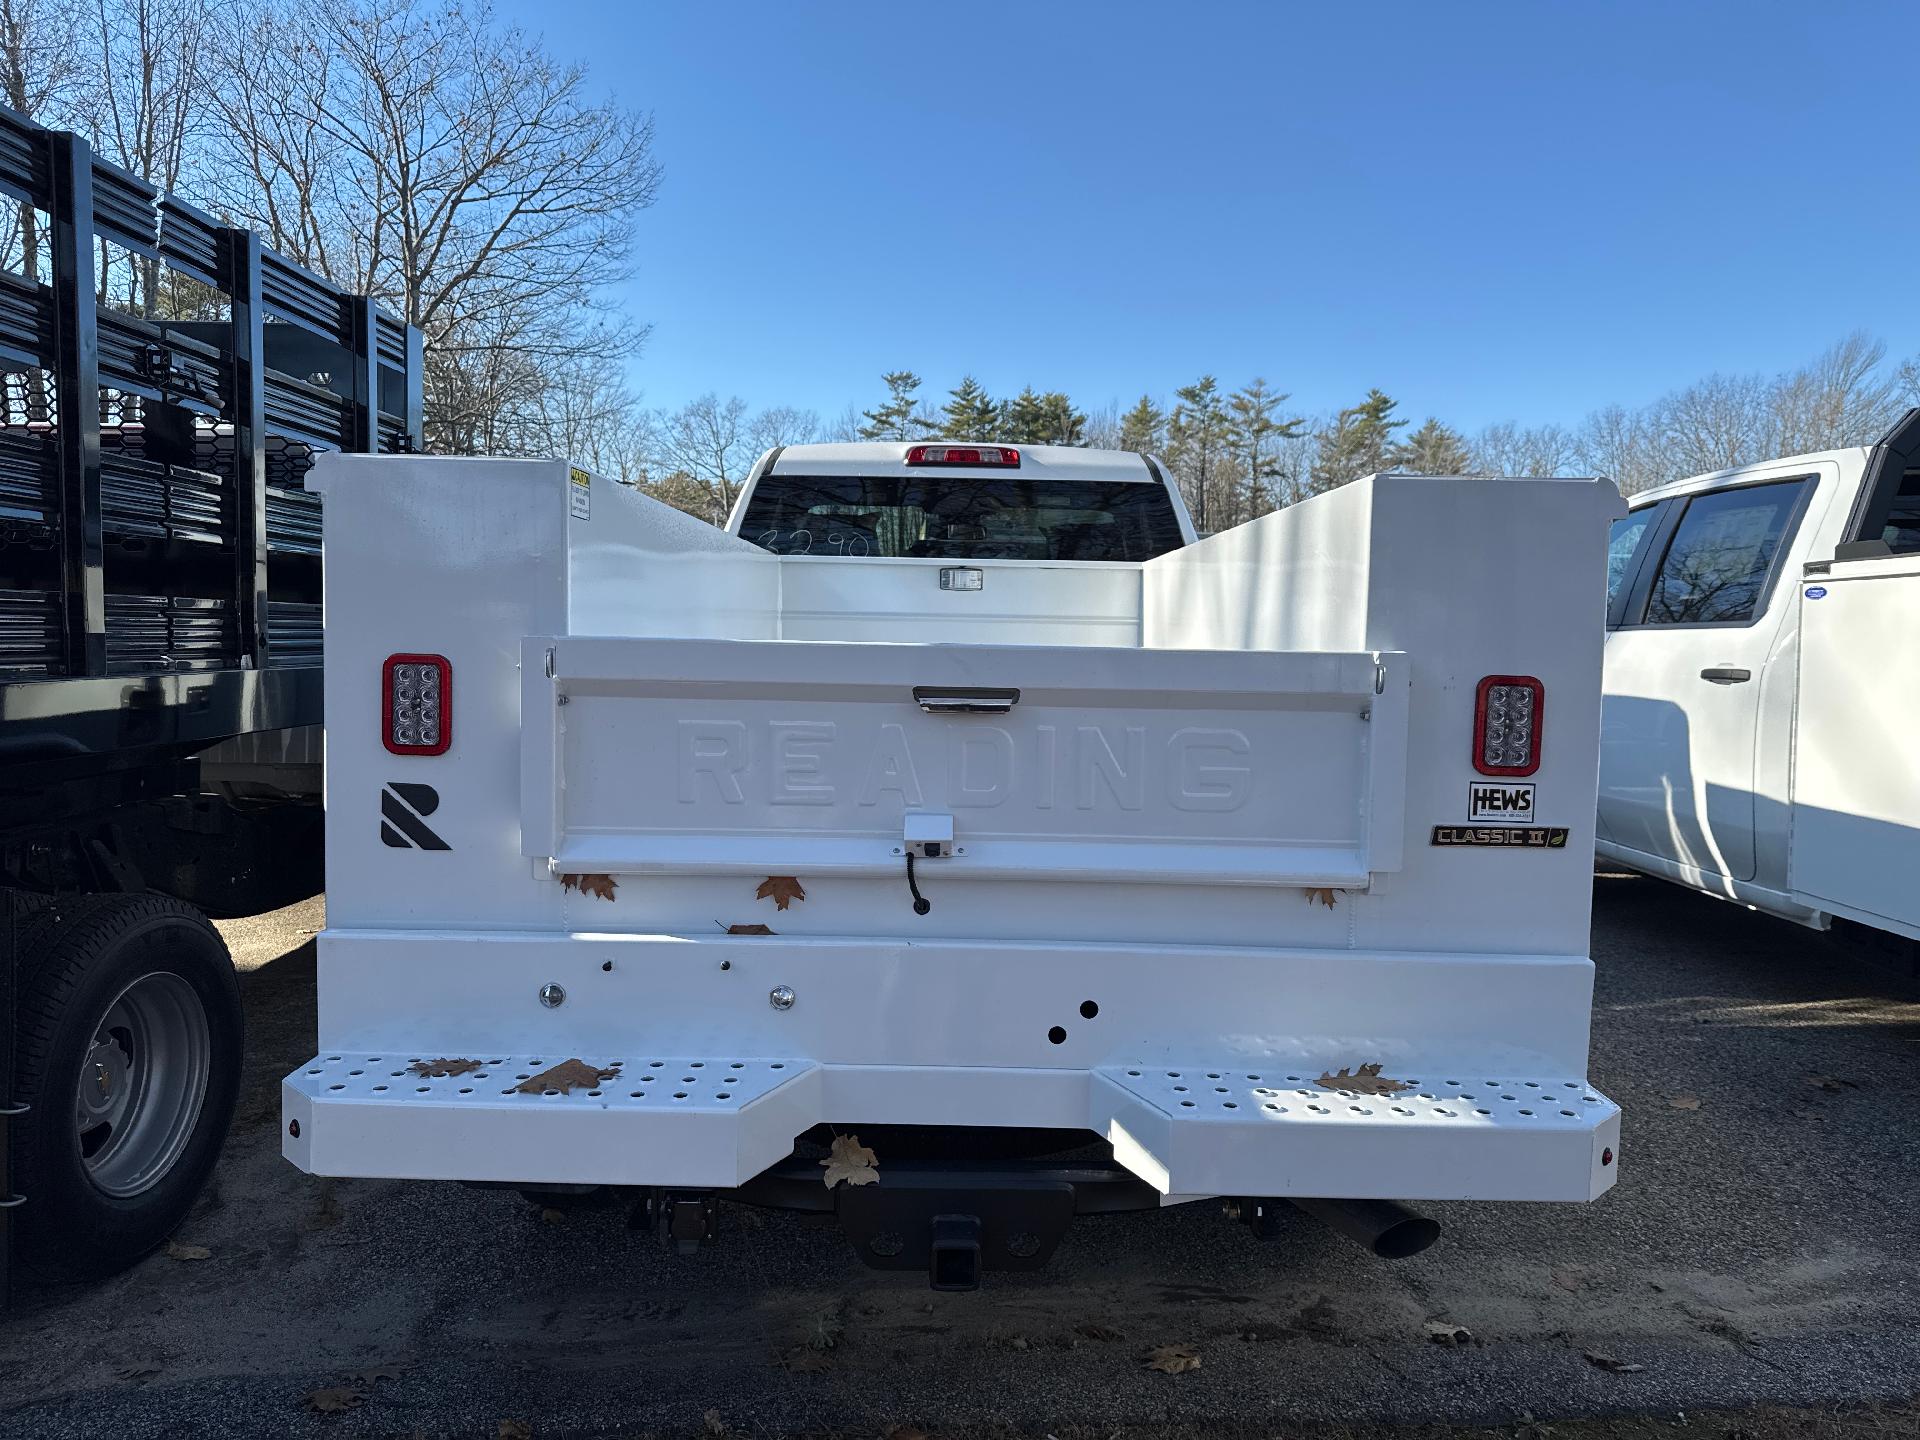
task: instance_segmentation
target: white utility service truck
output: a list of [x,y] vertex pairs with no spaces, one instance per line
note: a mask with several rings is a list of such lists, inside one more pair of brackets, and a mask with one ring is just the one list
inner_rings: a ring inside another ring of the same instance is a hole
[[1197,543],[1164,473],[1138,455],[1045,447],[871,444],[785,448],[759,462],[728,533],[559,461],[325,456],[329,926],[319,940],[319,1053],[284,1082],[284,1154],[305,1171],[629,1194],[663,1238],[691,1249],[712,1236],[718,1197],[836,1212],[867,1262],[965,1288],[985,1269],[1042,1265],[1074,1214],[1217,1197],[1261,1232],[1289,1199],[1387,1255],[1419,1249],[1438,1228],[1392,1201],[1589,1201],[1615,1179],[1620,1117],[1588,1079],[1590,870],[1602,635],[1592,622],[1616,494],[1608,482],[1374,477]]
[[1912,738],[1920,688],[1920,410],[1914,410],[1878,446],[1791,457],[1690,479],[1637,496],[1611,532],[1597,849],[1608,860],[1822,929],[1837,917],[1920,940],[1920,775]]

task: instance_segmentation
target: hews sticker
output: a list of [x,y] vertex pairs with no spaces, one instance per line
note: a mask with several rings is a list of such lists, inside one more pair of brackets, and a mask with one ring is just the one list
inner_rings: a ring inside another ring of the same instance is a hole
[[573,466],[570,470],[569,505],[571,517],[590,520],[591,479],[587,471]]
[[1469,821],[1490,821],[1525,824],[1534,819],[1535,786],[1533,782],[1477,782],[1470,785],[1469,798]]

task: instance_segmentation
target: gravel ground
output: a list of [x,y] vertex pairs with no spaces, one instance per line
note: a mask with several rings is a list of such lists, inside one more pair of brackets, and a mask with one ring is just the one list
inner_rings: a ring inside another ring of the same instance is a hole
[[[1913,1157],[1920,1154],[1920,988],[1819,936],[1645,879],[1597,877],[1594,952],[1600,966],[1592,1078],[1626,1109],[1621,1184],[1593,1207],[1434,1206],[1448,1233],[1425,1255],[1393,1265],[1373,1260],[1299,1216],[1263,1245],[1207,1205],[1079,1222],[1043,1275],[993,1278],[975,1295],[932,1295],[917,1279],[866,1271],[830,1224],[730,1208],[719,1248],[684,1260],[625,1230],[618,1210],[543,1216],[510,1193],[393,1182],[327,1182],[297,1173],[277,1155],[278,1077],[312,1053],[315,902],[224,927],[246,974],[252,1044],[246,1092],[219,1176],[179,1239],[210,1251],[201,1262],[156,1256],[123,1277],[87,1288],[27,1290],[0,1332],[0,1434],[25,1436],[396,1435],[562,1435],[932,1431],[1096,1435],[1362,1434],[1398,1422],[1517,1425],[1510,1435],[1636,1435],[1685,1426],[1692,1435],[1916,1434],[1913,1411],[1850,1408],[1920,1395],[1920,1299]],[[1142,1353],[1173,1342],[1193,1346],[1202,1365],[1179,1376],[1145,1370]],[[1458,1349],[1428,1342],[1426,1321],[1464,1325],[1474,1342]],[[308,1396],[333,1389],[350,1409],[311,1414]],[[1700,1416],[1765,1403],[1805,1409]],[[1587,1351],[1645,1369],[1614,1374]],[[1632,1417],[1564,1427],[1575,1416]]]

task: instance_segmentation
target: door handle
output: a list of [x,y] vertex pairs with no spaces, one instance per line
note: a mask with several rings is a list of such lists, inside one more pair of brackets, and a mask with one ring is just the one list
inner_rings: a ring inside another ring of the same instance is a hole
[[1020,699],[1020,690],[1016,688],[915,686],[913,690],[914,699],[924,711],[934,714],[1007,714]]
[[1752,680],[1751,671],[1745,668],[1725,666],[1703,668],[1700,673],[1701,678],[1717,684],[1743,683]]

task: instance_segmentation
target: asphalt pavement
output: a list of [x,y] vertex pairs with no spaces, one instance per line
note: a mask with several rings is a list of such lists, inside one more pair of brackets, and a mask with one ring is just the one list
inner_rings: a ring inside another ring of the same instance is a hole
[[[24,1291],[0,1327],[0,1436],[603,1435],[1010,1430],[1058,1436],[1381,1421],[1490,1422],[1613,1414],[1666,1415],[1767,1402],[1826,1407],[1919,1395],[1920,987],[1831,939],[1641,878],[1596,878],[1594,1080],[1625,1109],[1620,1184],[1594,1206],[1438,1205],[1443,1240],[1414,1260],[1380,1263],[1296,1214],[1265,1244],[1206,1205],[1078,1222],[1044,1274],[992,1277],[978,1294],[931,1294],[919,1278],[867,1271],[830,1223],[728,1206],[720,1245],[694,1258],[666,1255],[613,1209],[543,1214],[511,1193],[398,1182],[331,1182],[302,1175],[278,1158],[277,1078],[312,1053],[314,903],[225,927],[245,972],[252,1035],[246,1093],[216,1182],[178,1238],[206,1259],[156,1257],[102,1285]],[[1169,1344],[1191,1347],[1199,1368],[1169,1375],[1142,1361]],[[1471,1343],[1444,1347],[1428,1337],[1432,1320],[1466,1329]]]

